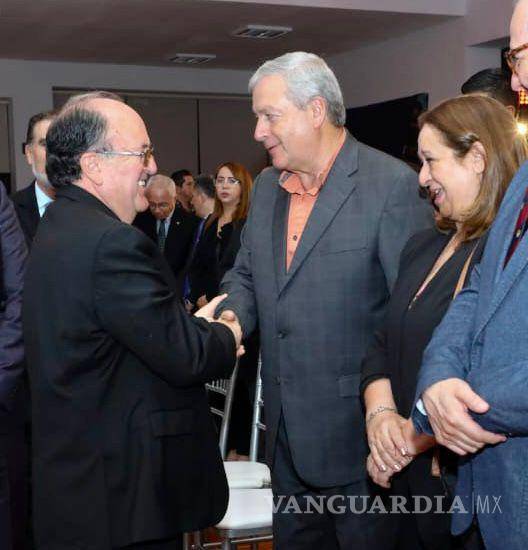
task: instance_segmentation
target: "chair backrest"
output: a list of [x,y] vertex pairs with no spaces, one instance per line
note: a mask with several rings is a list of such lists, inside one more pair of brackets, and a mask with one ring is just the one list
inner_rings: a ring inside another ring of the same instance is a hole
[[253,412],[250,443],[249,460],[252,461],[257,461],[258,457],[259,435],[259,431],[265,431],[266,427],[262,420],[262,413],[264,405],[262,395],[262,389],[261,370],[262,364],[261,357],[259,354],[256,380],[254,404],[253,405]]
[[214,415],[221,417],[219,443],[222,459],[225,460],[227,453],[227,442],[234,394],[238,372],[238,360],[230,378],[217,380],[206,384],[207,391],[211,393],[217,394],[223,397],[223,408],[215,407],[214,405],[209,408]]

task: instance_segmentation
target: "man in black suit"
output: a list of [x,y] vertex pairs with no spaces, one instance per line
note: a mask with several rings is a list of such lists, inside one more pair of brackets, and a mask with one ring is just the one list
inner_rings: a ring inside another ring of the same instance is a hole
[[155,241],[167,260],[178,282],[179,294],[182,295],[183,280],[186,263],[192,248],[194,237],[200,221],[197,217],[176,206],[176,186],[172,179],[163,175],[155,175],[149,179],[145,194],[149,204],[149,210],[139,214],[133,224],[140,229],[154,241]]
[[47,130],[57,114],[53,111],[48,111],[35,114],[29,120],[27,129],[26,140],[23,146],[25,156],[35,178],[34,182],[13,195],[12,198],[28,247],[30,247],[37,229],[38,224],[47,207],[55,199],[55,191],[49,182],[45,171],[46,159],[46,153],[45,142]]
[[47,132],[47,173],[58,194],[40,225],[28,267],[24,297],[24,331],[33,403],[34,527],[37,550],[108,550],[116,548],[175,550],[181,546],[181,533],[211,525],[221,519],[227,506],[227,485],[204,386],[208,380],[229,376],[240,341],[240,328],[235,324],[210,322],[211,306],[191,318],[184,310],[175,291],[175,278],[155,243],[130,225],[137,212],[148,208],[143,189],[146,179],[157,171],[148,134],[141,117],[111,93],[95,92],[70,99]]

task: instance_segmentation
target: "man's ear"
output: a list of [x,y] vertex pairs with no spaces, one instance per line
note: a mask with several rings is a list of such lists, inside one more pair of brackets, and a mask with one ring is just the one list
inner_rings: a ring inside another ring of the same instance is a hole
[[30,144],[26,143],[24,146],[24,154],[28,164],[33,165],[33,156],[31,146]]
[[103,184],[103,178],[101,160],[99,155],[93,151],[89,151],[81,155],[80,159],[80,163],[82,174],[98,186]]
[[312,115],[313,123],[315,128],[320,128],[326,118],[327,114],[327,107],[326,102],[323,98],[318,96],[314,98],[310,101],[309,107],[311,111]]

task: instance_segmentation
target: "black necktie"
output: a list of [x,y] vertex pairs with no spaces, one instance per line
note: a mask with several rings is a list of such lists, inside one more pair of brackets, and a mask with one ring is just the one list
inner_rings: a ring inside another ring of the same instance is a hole
[[163,252],[165,247],[166,237],[165,220],[160,220],[160,223],[157,236],[158,236],[158,246],[161,252]]

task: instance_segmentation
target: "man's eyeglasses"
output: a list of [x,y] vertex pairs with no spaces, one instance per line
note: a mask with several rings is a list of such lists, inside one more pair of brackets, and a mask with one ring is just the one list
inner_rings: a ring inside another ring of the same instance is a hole
[[150,144],[145,150],[140,152],[126,151],[102,150],[96,150],[95,152],[98,154],[108,156],[120,156],[139,157],[143,159],[143,166],[147,167],[150,161],[154,154],[154,147]]
[[504,53],[504,57],[512,73],[517,74],[517,70],[522,59],[517,57],[517,54],[526,49],[528,49],[528,42],[522,45],[508,51]]
[[219,186],[224,184],[225,183],[226,183],[233,186],[239,184],[240,184],[240,180],[237,179],[233,177],[217,177],[215,181],[215,184]]

